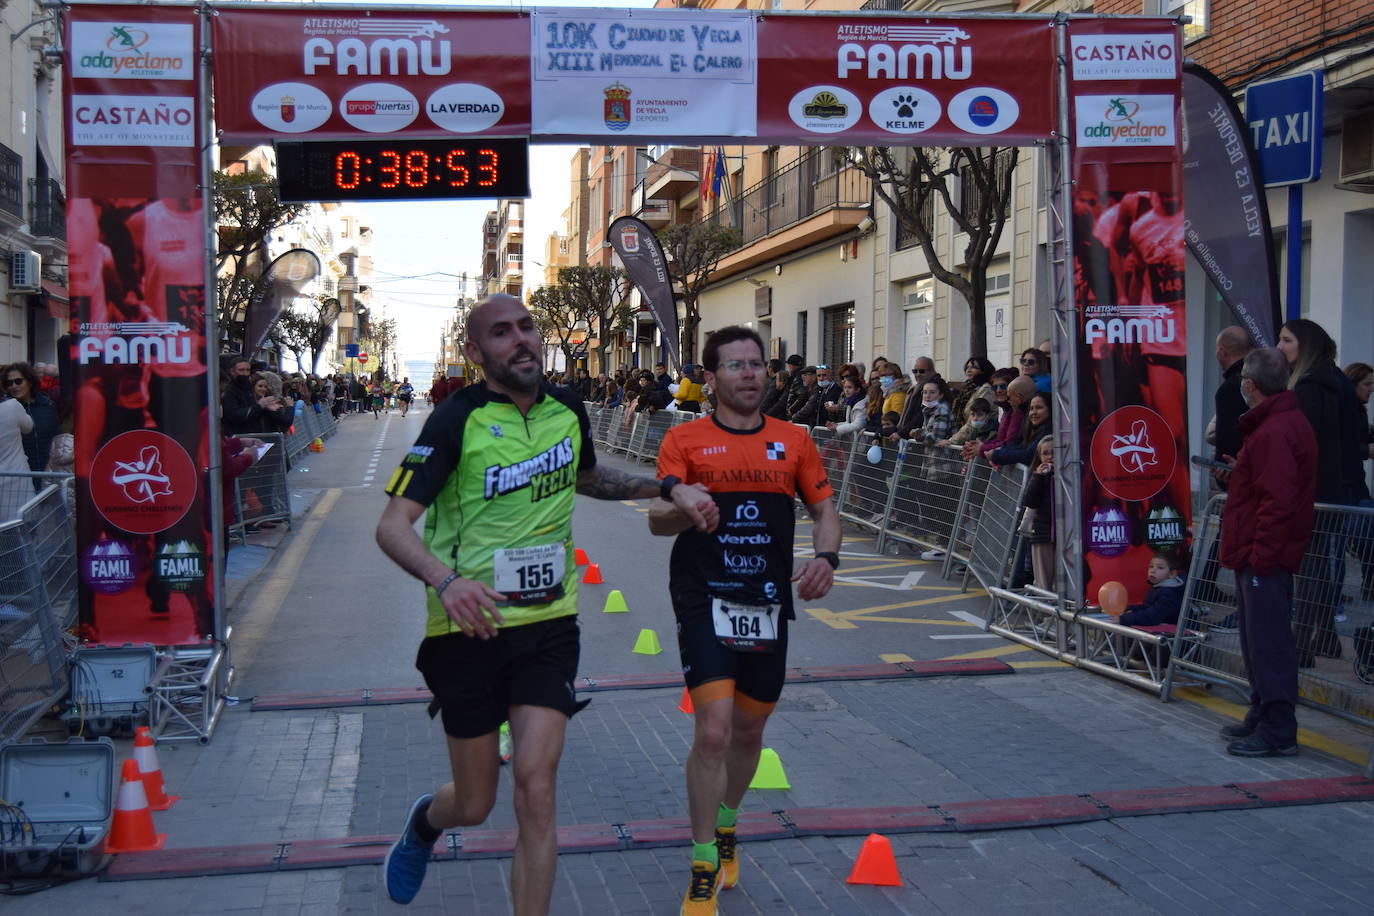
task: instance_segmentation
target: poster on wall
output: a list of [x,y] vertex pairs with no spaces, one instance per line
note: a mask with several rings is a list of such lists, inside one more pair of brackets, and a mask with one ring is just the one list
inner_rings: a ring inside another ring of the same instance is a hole
[[1018,145],[1049,137],[1055,127],[1055,59],[1053,23],[1047,19],[966,19],[857,17],[816,15],[804,17],[764,17],[758,26],[759,66],[758,138],[763,141],[824,144],[939,145]]
[[1181,554],[1189,545],[1191,495],[1187,445],[1186,387],[1185,226],[1182,171],[1178,149],[1180,82],[1177,28],[1168,20],[1076,20],[1070,23],[1070,111],[1074,133],[1073,290],[1079,317],[1079,442],[1084,461],[1081,496],[1086,600],[1094,604],[1100,586],[1114,580],[1126,586],[1131,602],[1141,602],[1148,587],[1144,573],[1155,550]]
[[532,14],[533,96],[533,134],[545,138],[568,137],[582,142],[601,137],[623,143],[626,139],[751,137],[755,130],[755,19],[747,12],[700,11],[535,9]]
[[530,128],[530,19],[519,12],[345,8],[326,9],[218,9],[213,18],[215,120],[226,141],[245,142],[273,136],[303,139],[345,138],[371,134],[524,136]]
[[198,645],[215,632],[213,550],[209,486],[205,216],[201,202],[197,83],[199,20],[193,8],[96,6],[82,4],[67,11],[67,45],[73,65],[66,74],[67,225],[72,328],[62,340],[75,370],[74,416],[80,616],[83,638],[99,644]]

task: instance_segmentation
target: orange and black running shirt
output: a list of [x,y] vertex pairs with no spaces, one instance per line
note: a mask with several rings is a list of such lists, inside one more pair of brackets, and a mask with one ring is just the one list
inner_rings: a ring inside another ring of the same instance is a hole
[[678,535],[670,559],[670,591],[677,615],[709,614],[712,597],[751,605],[780,604],[784,620],[793,618],[791,579],[795,528],[793,497],[811,505],[831,497],[832,491],[815,445],[801,427],[770,417],[753,430],[734,430],[720,424],[713,415],[671,428],[659,447],[658,476],[674,475],[686,483],[703,483],[713,495],[721,512],[717,530],[706,534],[692,528]]

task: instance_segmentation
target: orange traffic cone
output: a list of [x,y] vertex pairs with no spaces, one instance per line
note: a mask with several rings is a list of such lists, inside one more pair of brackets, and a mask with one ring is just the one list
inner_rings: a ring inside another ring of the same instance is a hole
[[603,584],[603,581],[599,564],[593,563],[589,563],[586,571],[582,580],[582,584]]
[[589,559],[585,551],[581,548],[575,548],[575,565],[580,566],[585,566],[589,564]]
[[678,707],[681,712],[688,715],[694,714],[694,708],[688,687],[684,686],[683,694]]
[[137,729],[134,747],[134,758],[138,765],[149,806],[152,810],[161,811],[170,809],[180,796],[168,796],[165,792],[163,778],[155,746],[149,727],[143,726]]
[[129,759],[123,763],[122,779],[113,816],[113,821],[106,844],[106,853],[118,853],[149,851],[162,848],[166,838],[165,834],[156,834],[137,760]]
[[847,880],[848,884],[855,884],[885,886],[901,886],[902,883],[889,840],[884,836],[874,833],[866,838],[853,868]]

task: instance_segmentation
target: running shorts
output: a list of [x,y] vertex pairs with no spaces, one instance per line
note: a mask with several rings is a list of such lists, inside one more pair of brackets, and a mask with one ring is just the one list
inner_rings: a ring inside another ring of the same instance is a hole
[[680,659],[686,685],[697,705],[732,695],[738,707],[755,715],[769,715],[780,697],[785,678],[789,623],[785,618],[778,620],[778,640],[773,652],[764,653],[736,651],[722,644],[715,633],[709,607],[686,612],[675,606]]
[[509,708],[514,705],[532,705],[555,709],[570,717],[591,701],[577,701],[574,684],[580,656],[580,635],[576,616],[566,616],[519,626],[503,628],[488,641],[455,632],[423,639],[415,663],[435,699],[429,706],[430,717],[441,713],[445,733],[458,739],[474,738],[493,732],[509,717]]

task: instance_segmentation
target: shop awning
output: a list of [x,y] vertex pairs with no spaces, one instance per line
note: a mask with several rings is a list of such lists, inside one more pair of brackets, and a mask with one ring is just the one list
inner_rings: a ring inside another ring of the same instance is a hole
[[67,287],[54,281],[42,280],[43,295],[48,313],[54,318],[64,322],[69,320],[70,314],[69,296]]

